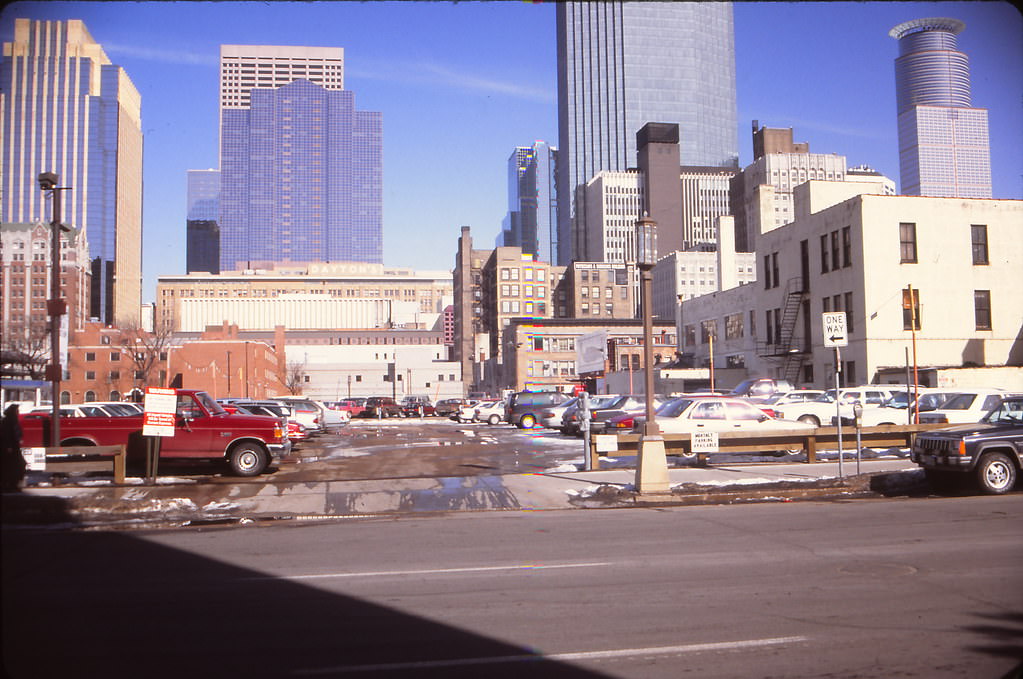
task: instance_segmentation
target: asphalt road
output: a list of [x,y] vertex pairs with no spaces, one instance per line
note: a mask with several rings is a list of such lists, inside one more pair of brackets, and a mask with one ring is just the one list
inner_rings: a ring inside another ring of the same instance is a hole
[[914,498],[657,509],[482,513],[289,526],[123,533],[107,532],[3,531],[4,660],[11,677],[422,677],[807,677],[1002,677],[1023,658],[1022,494],[1001,497]]

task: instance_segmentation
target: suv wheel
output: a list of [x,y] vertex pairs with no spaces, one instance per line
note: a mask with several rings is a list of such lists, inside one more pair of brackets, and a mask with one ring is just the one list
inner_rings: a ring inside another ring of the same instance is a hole
[[986,494],[1004,494],[1014,487],[1016,479],[1016,468],[1008,456],[1002,453],[992,452],[983,455],[980,460],[976,469],[977,480],[981,491]]
[[527,413],[522,416],[519,421],[518,426],[524,429],[530,429],[534,427],[536,423],[536,419],[534,415],[530,413]]

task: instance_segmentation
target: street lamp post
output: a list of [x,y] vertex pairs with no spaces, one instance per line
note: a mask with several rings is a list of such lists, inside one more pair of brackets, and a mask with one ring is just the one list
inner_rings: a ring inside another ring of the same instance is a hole
[[635,481],[636,490],[641,495],[655,495],[671,493],[663,438],[655,420],[654,399],[652,298],[652,269],[656,261],[657,250],[656,237],[656,222],[645,215],[636,222],[636,261],[641,273],[641,302],[643,322],[645,409],[646,415],[640,438]]
[[50,362],[46,369],[47,376],[51,384],[51,446],[60,446],[60,385],[62,377],[62,367],[60,357],[61,318],[67,311],[67,305],[61,294],[61,263],[60,236],[61,230],[69,230],[61,225],[61,192],[71,187],[59,187],[59,176],[51,172],[45,172],[37,176],[41,191],[49,192],[52,199],[51,232],[51,290],[50,297],[47,301],[47,311],[50,318],[51,350]]

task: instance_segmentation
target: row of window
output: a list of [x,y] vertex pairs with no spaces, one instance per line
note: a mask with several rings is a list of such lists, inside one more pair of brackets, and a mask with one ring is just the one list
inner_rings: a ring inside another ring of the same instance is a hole
[[[918,263],[917,233],[916,223],[900,223],[900,263]],[[989,261],[987,225],[971,225],[971,248],[972,264],[977,265],[989,265]]]

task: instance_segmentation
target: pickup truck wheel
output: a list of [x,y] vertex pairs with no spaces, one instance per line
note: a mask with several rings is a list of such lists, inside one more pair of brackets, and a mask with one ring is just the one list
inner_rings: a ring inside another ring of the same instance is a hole
[[799,416],[798,421],[817,427],[821,426],[820,425],[820,421],[817,417],[810,415],[804,415],[800,417]]
[[976,469],[977,480],[981,491],[986,494],[1004,494],[1014,487],[1016,479],[1016,468],[1008,456],[1002,453],[994,452],[985,454],[981,457]]
[[266,469],[269,459],[265,450],[259,445],[255,443],[241,443],[232,448],[229,458],[229,463],[232,473],[237,476],[248,477],[259,475]]

